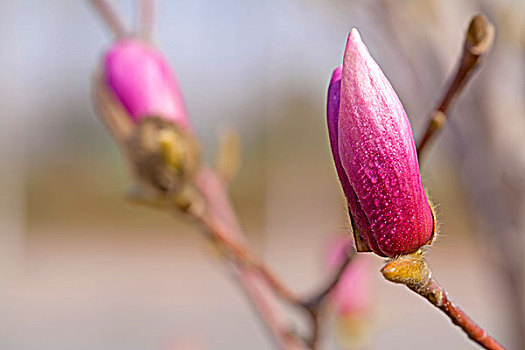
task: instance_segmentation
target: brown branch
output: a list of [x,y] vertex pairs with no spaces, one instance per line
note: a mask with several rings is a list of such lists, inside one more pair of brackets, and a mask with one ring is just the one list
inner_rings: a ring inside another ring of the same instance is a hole
[[410,289],[426,299],[432,304],[445,313],[455,325],[459,326],[469,338],[484,348],[490,350],[504,350],[506,349],[493,338],[480,326],[454,303],[449,297],[445,290],[441,287],[433,277],[430,269],[421,252],[418,252],[413,254],[400,257],[391,261],[384,266],[381,271],[386,279],[394,283],[404,284]]
[[[299,307],[303,307],[296,295],[283,284],[266,266],[262,261],[249,250],[228,197],[223,183],[211,169],[203,167],[196,179],[196,185],[203,197],[205,203],[204,210],[198,210],[202,206],[196,205],[197,210],[190,213],[203,224],[210,238],[232,259],[239,271],[239,282],[258,311],[259,315],[279,347],[283,349],[304,349],[305,347],[299,337],[291,332],[281,319],[281,309],[272,300],[273,293],[289,304]],[[310,349],[316,348],[307,344]],[[270,290],[263,290],[263,286]],[[271,292],[269,295],[263,291]]]
[[105,0],[90,0],[90,1],[98,12],[104,21],[108,26],[116,37],[119,38],[126,36],[128,33],[122,20],[118,14],[112,6]]
[[239,270],[239,278],[240,284],[246,292],[250,300],[258,312],[256,313],[259,315],[273,337],[276,343],[281,349],[300,350],[305,348],[301,341],[293,334],[287,330],[286,326],[282,324],[282,321],[279,316],[275,311],[275,307],[271,303],[258,285],[258,281],[255,275],[245,268],[241,267]]
[[445,125],[449,118],[448,114],[451,107],[458,97],[475,70],[479,65],[483,56],[490,51],[494,38],[494,27],[483,14],[477,14],[472,18],[466,33],[462,54],[455,75],[439,103],[432,114],[422,138],[420,140],[417,150],[419,157],[423,153],[432,137]]
[[294,293],[277,278],[258,257],[254,256],[246,247],[231,240],[228,233],[220,222],[216,220],[211,215],[205,214],[199,218],[215,241],[223,248],[235,258],[237,262],[252,268],[255,268],[278,295],[283,299],[293,305],[301,305]]
[[282,312],[277,303],[273,299],[273,295],[276,291],[274,286],[270,284],[270,292],[262,288],[267,285],[268,281],[267,276],[262,275],[260,269],[260,265],[256,264],[248,252],[241,246],[229,239],[227,231],[223,231],[220,223],[214,223],[207,218],[207,216],[202,216],[201,221],[205,226],[210,238],[229,254],[228,258],[233,260],[238,274],[238,280],[239,284],[244,290],[249,300],[253,305],[264,324],[278,347],[284,350],[304,350],[305,348],[300,339],[290,332],[289,327],[285,325],[282,319]]
[[[230,230],[228,226],[232,227],[238,225],[234,224],[231,219],[229,225],[219,218],[231,217],[235,215],[228,200],[221,182],[216,178],[214,173],[210,169],[204,168],[199,176],[199,180],[197,185],[205,197],[206,203],[211,204],[208,208],[201,213],[193,213],[203,224],[216,241],[231,254],[232,254],[239,263],[256,268],[261,275],[278,295],[284,300],[293,305],[301,305],[298,297],[277,277],[276,277],[262,261],[250,251],[245,243],[240,229]],[[220,209],[216,209],[218,204]],[[203,187],[206,184],[207,188]],[[222,211],[217,213],[218,210]]]

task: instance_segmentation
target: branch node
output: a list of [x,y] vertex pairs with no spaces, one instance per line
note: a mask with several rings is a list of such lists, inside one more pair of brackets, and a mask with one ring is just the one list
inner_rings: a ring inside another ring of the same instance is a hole
[[425,290],[431,278],[431,272],[428,265],[424,259],[421,250],[414,253],[400,256],[390,261],[383,267],[381,271],[385,279],[386,279],[394,283],[403,284],[412,289],[418,292]]
[[431,119],[431,122],[429,128],[431,128],[433,130],[437,130],[439,129],[446,123],[447,117],[444,113],[438,110],[439,111],[435,111]]
[[501,345],[473,320],[451,301],[444,289],[436,282],[432,275],[429,265],[425,260],[422,252],[419,251],[415,253],[398,257],[390,261],[383,267],[381,271],[386,279],[394,283],[404,284],[413,291],[426,299],[432,304],[445,313],[455,325],[459,326],[467,336],[485,349],[494,350],[504,350],[505,348]]

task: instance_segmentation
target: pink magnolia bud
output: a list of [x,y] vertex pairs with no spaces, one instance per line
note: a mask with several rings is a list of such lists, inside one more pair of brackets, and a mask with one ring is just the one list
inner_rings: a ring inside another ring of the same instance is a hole
[[138,122],[145,117],[154,116],[171,121],[184,128],[188,129],[189,123],[182,98],[173,73],[162,54],[146,43],[137,39],[124,39],[116,42],[106,53],[103,64],[105,81],[133,120]]
[[[369,311],[371,299],[370,282],[370,265],[368,260],[364,257],[359,256],[354,258],[346,268],[341,277],[338,283],[332,291],[330,296],[332,304],[336,307],[336,311],[340,316],[359,315],[363,316]],[[342,264],[351,242],[346,239],[339,239],[331,245],[328,257],[328,266],[331,270],[335,270]]]
[[434,232],[434,217],[422,184],[413,134],[405,111],[395,92],[378,65],[370,55],[357,30],[352,28],[348,38],[342,68],[338,67],[333,74],[328,93],[327,118],[331,147],[338,174],[348,203],[351,218],[358,232],[354,232],[357,241],[361,240],[368,251],[372,251],[379,255],[391,257],[416,251],[431,240]]

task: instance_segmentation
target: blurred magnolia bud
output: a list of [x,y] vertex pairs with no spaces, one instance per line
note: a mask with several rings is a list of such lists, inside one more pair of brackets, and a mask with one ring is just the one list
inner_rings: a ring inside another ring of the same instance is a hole
[[[370,307],[371,297],[370,282],[370,261],[365,257],[355,256],[343,272],[339,281],[330,294],[330,299],[336,310],[339,315],[358,314],[365,315]],[[343,262],[351,247],[351,242],[347,239],[339,239],[330,246],[327,262],[329,270],[336,270]]]
[[200,164],[200,150],[189,120],[173,73],[161,53],[149,44],[138,39],[127,38],[116,41],[104,56],[101,75],[98,81],[96,97],[103,119],[123,148],[140,183],[163,194],[178,194],[189,181],[194,178]]
[[335,68],[328,91],[327,118],[331,148],[336,167],[348,204],[358,251],[372,251],[381,256],[392,257],[413,252],[430,242],[434,233],[434,217],[422,184],[413,134],[405,111],[395,92],[378,65],[370,55],[357,30],[352,28],[348,38],[342,67]]
[[[356,256],[345,269],[339,281],[330,294],[330,302],[335,309],[337,318],[337,324],[336,333],[339,344],[342,348],[349,349],[360,348],[364,346],[368,343],[370,337],[369,316],[371,305],[371,268],[370,261],[365,256]],[[328,254],[328,267],[332,270],[336,270],[343,262],[351,247],[351,242],[347,239],[339,239],[331,244]]]

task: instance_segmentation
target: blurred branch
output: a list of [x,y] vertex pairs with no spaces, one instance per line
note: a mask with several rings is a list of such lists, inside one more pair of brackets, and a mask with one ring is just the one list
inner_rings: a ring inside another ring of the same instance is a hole
[[244,246],[237,243],[229,238],[229,233],[224,228],[219,221],[217,221],[210,215],[205,214],[199,217],[199,220],[203,223],[207,230],[218,245],[233,256],[236,262],[247,267],[256,269],[266,281],[281,298],[289,303],[299,305],[298,299],[291,290],[288,289],[266,266],[266,265],[255,256]]
[[323,303],[337,285],[346,269],[352,261],[355,256],[356,252],[351,244],[348,244],[345,257],[334,274],[321,289],[302,303],[303,307],[309,312],[312,322],[311,336],[309,340],[312,349],[316,348],[319,341],[321,330],[321,316]]
[[290,331],[289,327],[282,323],[282,312],[276,303],[271,300],[272,296],[264,293],[258,285],[261,279],[270,288],[271,292],[292,305],[299,306],[298,298],[267,268],[263,262],[248,249],[225,190],[223,183],[211,169],[203,167],[196,180],[196,184],[206,203],[206,208],[202,211],[197,211],[190,213],[204,225],[212,240],[230,256],[239,270],[239,282],[255,306],[262,320],[281,349],[305,349],[301,339]]
[[[228,216],[232,217],[234,213],[228,200],[222,200],[218,201],[214,196],[220,196],[227,199],[224,189],[214,173],[209,168],[204,168],[199,176],[199,181],[197,185],[203,194],[208,207],[202,213],[196,212],[192,214],[201,221],[216,242],[235,258],[237,262],[249,267],[255,268],[279,296],[284,300],[292,304],[300,305],[298,297],[281,282],[267,267],[262,261],[251,252],[245,244],[239,242],[242,233],[228,230],[228,225],[222,222],[219,215],[216,214],[218,209],[212,203],[222,203],[220,210],[229,212]],[[202,183],[212,187],[206,188],[202,187]]]
[[155,14],[156,0],[139,0],[138,9],[138,27],[137,31],[139,36],[148,41],[152,40],[154,24],[155,20]]
[[428,123],[424,134],[417,148],[418,156],[422,155],[432,137],[445,125],[449,117],[448,113],[451,107],[460,94],[475,70],[479,65],[483,56],[490,51],[494,38],[494,27],[483,14],[477,14],[472,18],[465,36],[465,42],[463,46],[463,51],[460,59],[459,64],[453,79],[438,105],[435,109]]
[[121,18],[112,6],[108,2],[107,0],[89,0],[98,12],[106,24],[117,38],[126,37],[127,31],[123,22]]
[[282,323],[280,310],[276,308],[275,304],[272,304],[267,293],[265,294],[258,285],[258,277],[251,271],[243,267],[239,267],[239,281],[244,290],[256,309],[257,313],[266,326],[273,337],[276,343],[281,349],[300,350],[305,348],[300,339],[299,339]]
[[[345,269],[350,263],[355,254],[351,244],[346,257],[333,277],[329,280],[328,284],[312,297],[305,302],[284,284],[257,256],[252,253],[244,242],[243,235],[238,226],[236,217],[226,194],[223,183],[211,169],[203,168],[197,178],[196,183],[208,206],[204,211],[193,211],[192,215],[200,220],[213,240],[227,253],[231,256],[241,271],[256,271],[274,293],[287,303],[304,311],[309,317],[311,325],[310,335],[305,341],[308,349],[317,349],[319,344],[322,303],[339,281]],[[261,295],[257,295],[254,302],[264,306],[258,310],[265,313],[260,315],[266,322],[276,341],[285,349],[293,348],[297,345],[298,337],[283,326],[276,327],[274,320],[279,312],[268,305],[272,305],[261,299]],[[257,287],[242,285],[248,291],[252,290]],[[245,282],[251,279],[242,278]]]
[[388,280],[394,283],[404,284],[411,290],[428,300],[432,304],[445,313],[455,325],[459,326],[469,338],[484,348],[491,350],[502,350],[506,349],[493,338],[480,326],[455,304],[449,297],[446,292],[437,282],[433,277],[430,269],[421,252],[418,252],[411,255],[403,256],[391,261],[384,266],[381,271],[384,277]]

